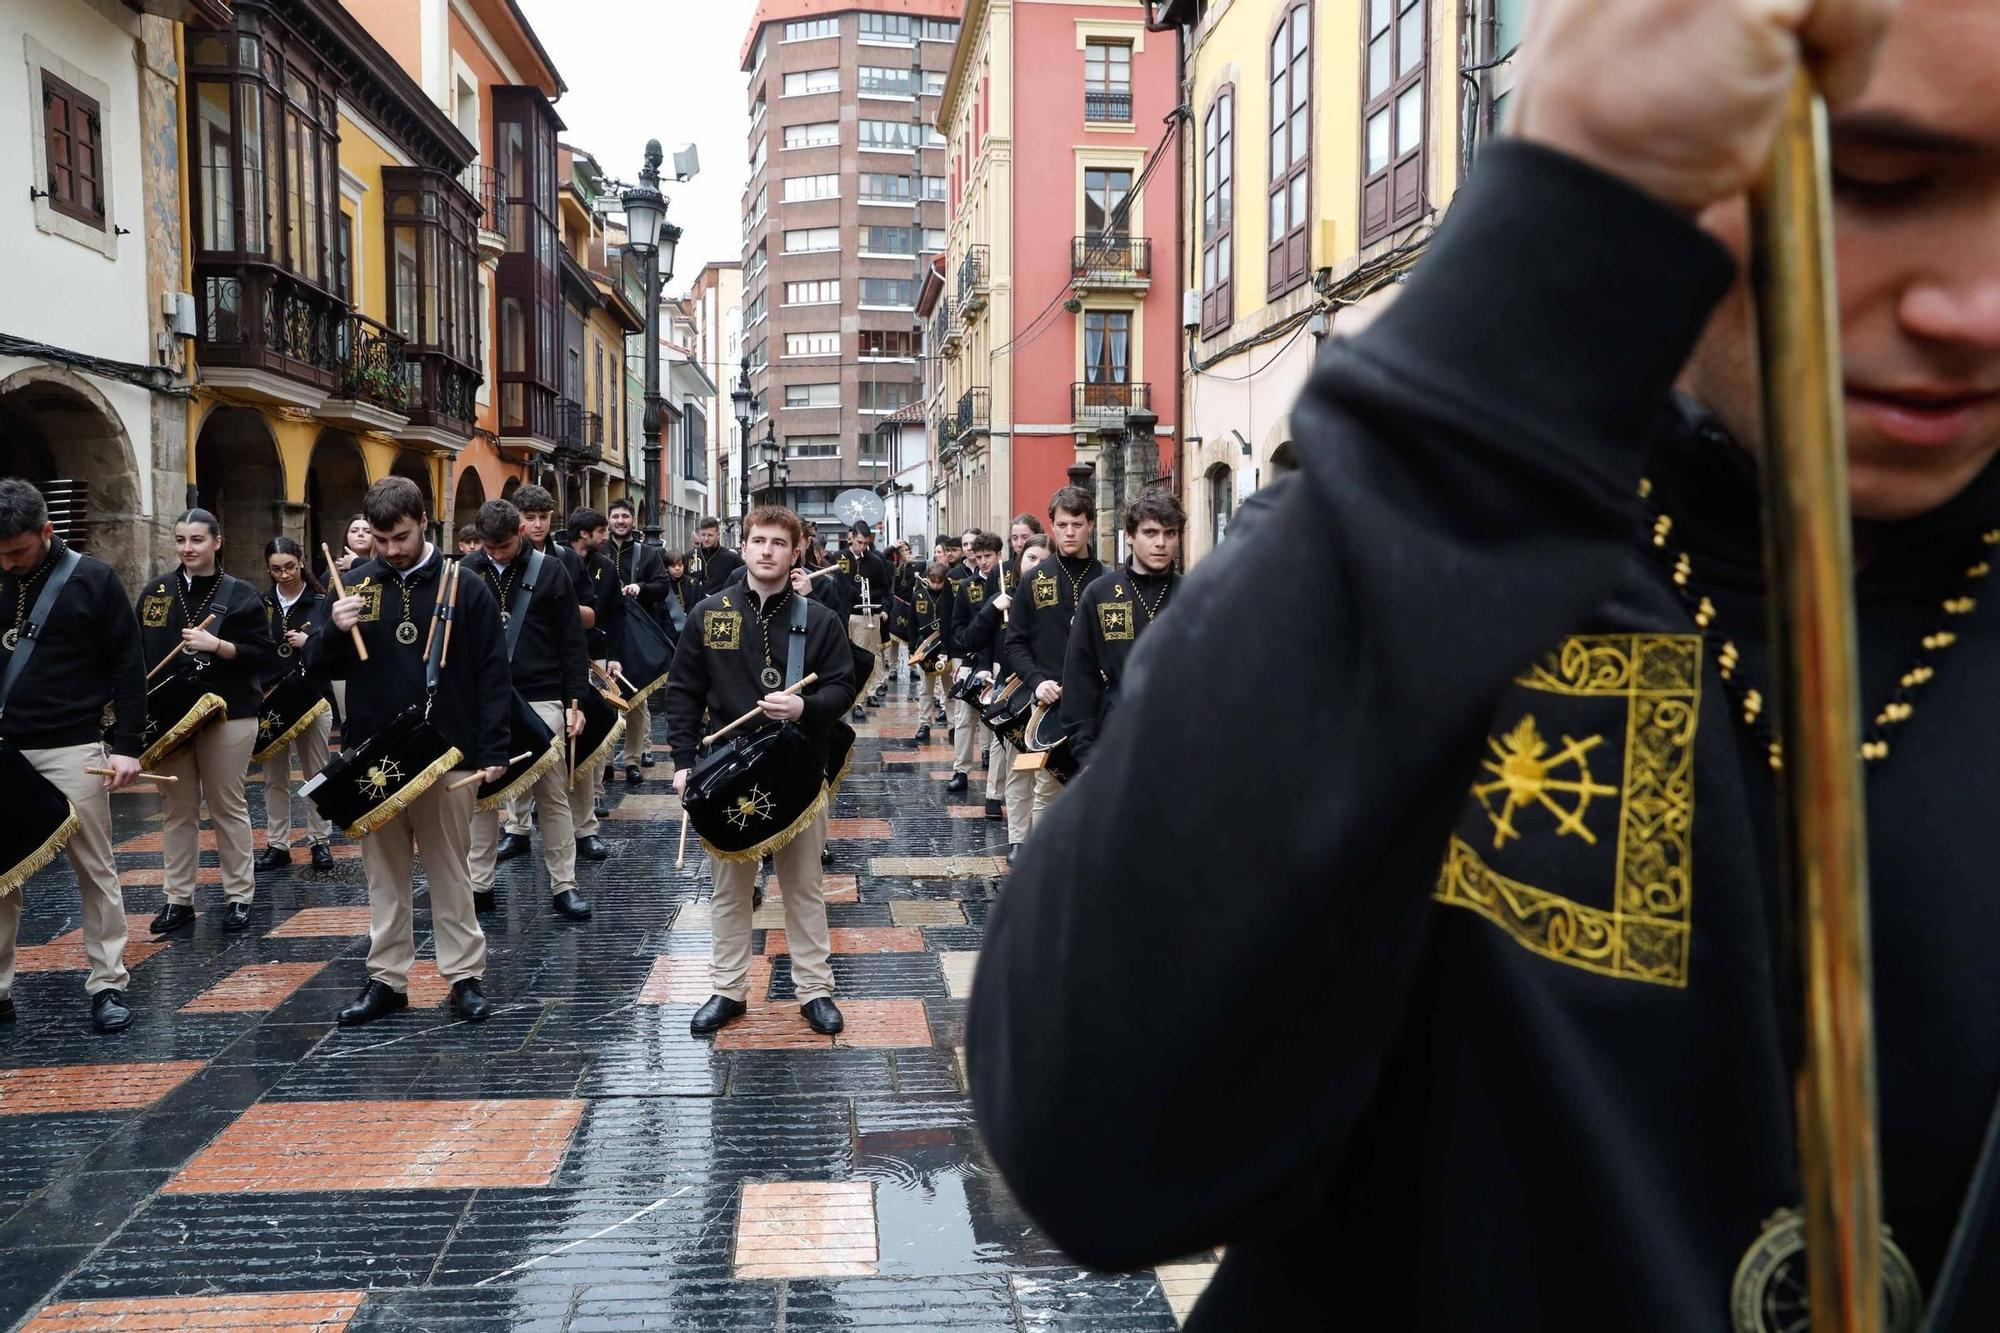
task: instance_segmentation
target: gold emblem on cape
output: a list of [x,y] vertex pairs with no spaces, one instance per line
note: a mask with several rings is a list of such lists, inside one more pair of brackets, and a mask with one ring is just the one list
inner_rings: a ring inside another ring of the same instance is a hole
[[395,760],[385,758],[369,768],[362,784],[363,790],[372,797],[379,798],[384,797],[402,782],[403,772]]
[[[1736,1333],[1809,1333],[1811,1322],[1805,1235],[1802,1215],[1794,1209],[1781,1209],[1765,1222],[1762,1231],[1744,1255],[1733,1278],[1730,1301],[1732,1326]],[[1885,1230],[1882,1253],[1884,1333],[1914,1333],[1922,1319],[1921,1285],[1908,1259]]]
[[1126,602],[1118,603],[1107,602],[1099,605],[1098,609],[1102,638],[1107,641],[1129,641],[1135,637],[1132,603]]
[[771,818],[775,805],[771,797],[762,791],[760,787],[753,786],[746,794],[738,797],[726,816],[727,821],[738,830],[747,829],[753,821],[760,822],[767,821]]
[[984,598],[984,586],[975,577],[967,580],[967,598],[970,603],[976,604],[982,602]]
[[268,710],[260,714],[258,721],[258,736],[260,741],[266,741],[279,730],[279,717],[275,711]]
[[170,606],[170,599],[162,592],[147,595],[142,601],[141,610],[142,625],[151,628],[159,628],[167,626]]
[[360,622],[375,622],[380,620],[383,586],[364,578],[360,584],[349,588],[349,595],[362,598],[364,603],[358,617]]
[[742,617],[740,612],[711,610],[703,616],[704,648],[717,650],[738,650],[741,644]]
[[[1521,835],[1514,822],[1516,812],[1538,805],[1555,817],[1557,836],[1575,836],[1594,846],[1597,840],[1585,822],[1592,798],[1618,796],[1618,788],[1595,781],[1588,763],[1588,753],[1603,743],[1602,735],[1579,740],[1564,735],[1562,748],[1551,756],[1549,744],[1540,734],[1533,716],[1528,714],[1503,738],[1488,738],[1493,757],[1482,761],[1481,767],[1495,779],[1472,787],[1493,825],[1495,850]],[[1504,796],[1496,813],[1494,797]]]
[[1035,609],[1046,609],[1058,606],[1060,594],[1058,583],[1053,574],[1043,571],[1035,574],[1032,580],[1032,601]]

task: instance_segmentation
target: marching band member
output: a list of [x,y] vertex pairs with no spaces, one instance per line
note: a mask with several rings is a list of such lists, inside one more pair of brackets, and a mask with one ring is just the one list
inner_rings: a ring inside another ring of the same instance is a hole
[[[363,1025],[407,1006],[407,977],[415,958],[412,907],[412,858],[420,856],[426,876],[439,973],[451,985],[449,1008],[462,1021],[481,1022],[492,1010],[481,989],[487,948],[474,908],[468,863],[476,791],[441,777],[361,842],[371,910],[368,980],[358,998],[338,1013],[340,1026]],[[325,607],[326,626],[304,641],[312,669],[342,671],[355,683],[348,741],[358,746],[426,696],[426,651],[447,560],[423,535],[429,521],[422,494],[408,478],[390,476],[371,485],[362,502],[374,539],[374,558],[350,568],[344,577],[348,594]],[[510,677],[498,603],[471,564],[484,556],[462,558],[442,670],[429,720],[462,754],[460,772],[481,769],[485,781],[498,781],[506,772],[509,745],[508,696]],[[369,654],[364,662],[354,653],[352,629],[358,628]]]
[[[1004,623],[994,601],[1003,597],[999,560],[1003,543],[996,533],[980,532],[973,542],[970,560],[976,572],[958,582],[953,616],[954,654],[959,659],[958,676],[993,677],[998,655],[999,633]],[[974,701],[955,700],[960,725],[975,736],[964,752],[969,762],[984,741],[986,766],[985,815],[989,820],[1000,817],[1007,771],[1001,766],[1004,740],[986,726]]]
[[741,568],[744,562],[741,555],[721,546],[719,519],[709,516],[702,519],[696,530],[694,545],[688,556],[686,574],[693,584],[693,600],[683,600],[683,610],[691,610],[695,603],[726,586],[733,572]]
[[[265,688],[304,668],[304,648],[312,626],[328,598],[307,570],[303,548],[290,538],[280,536],[266,544],[264,556],[272,588],[263,599],[277,661]],[[275,870],[291,864],[292,798],[289,767],[296,752],[303,777],[309,781],[325,767],[330,757],[331,714],[323,710],[296,738],[263,762],[267,846],[254,860],[256,870]],[[311,866],[320,870],[332,869],[334,862],[329,843],[332,827],[311,801],[307,802],[306,828]]]
[[157,663],[177,645],[191,661],[174,660],[165,671],[189,670],[194,654],[204,655],[203,689],[222,698],[225,716],[208,721],[153,766],[176,781],[161,786],[166,903],[151,924],[151,934],[162,935],[193,925],[200,844],[200,815],[204,800],[213,824],[226,900],[221,929],[232,932],[247,929],[255,889],[252,830],[245,798],[245,774],[256,741],[263,677],[276,657],[261,597],[252,585],[220,571],[218,560],[224,540],[218,519],[205,508],[183,512],[173,528],[180,568],[147,584],[138,605],[143,650],[149,663]]
[[[628,498],[613,499],[608,510],[610,537],[606,552],[613,565],[620,592],[644,613],[651,615],[673,632],[665,604],[673,588],[660,546],[647,540],[636,525],[636,509]],[[627,729],[616,764],[623,767],[626,784],[635,786],[643,781],[642,770],[655,766],[651,743],[651,721],[647,699],[635,700],[626,713]]]
[[[851,702],[855,686],[853,654],[839,618],[807,596],[801,678],[816,673],[816,682],[799,693],[784,693],[791,609],[806,575],[793,569],[803,530],[793,511],[768,505],[752,511],[745,521],[745,580],[707,597],[691,611],[664,689],[667,743],[674,761],[676,794],[685,794],[707,718],[732,719],[756,708],[772,721],[798,723],[824,769],[829,729]],[[821,1034],[838,1033],[844,1022],[835,1003],[820,856],[827,832],[823,808],[811,825],[776,850],[772,860],[781,885],[795,990],[806,1021]],[[746,1011],[756,859],[713,863],[711,997],[693,1016],[690,1027],[697,1036],[714,1032]]]
[[[997,817],[996,801],[1003,803],[1008,832],[1010,862],[1027,837],[1033,824],[1036,773],[1014,771],[1013,763],[1020,751],[1009,739],[994,733],[989,750],[987,782],[987,818]],[[1004,592],[989,598],[967,635],[968,652],[977,660],[994,660],[994,678],[1004,678],[1007,673],[1004,663],[998,662],[1016,592]],[[1016,556],[1017,573],[1024,580],[1055,553],[1046,535],[1028,536]]]
[[[883,646],[883,630],[890,607],[890,583],[888,565],[872,549],[872,530],[866,521],[856,521],[849,530],[849,548],[836,560],[840,572],[830,577],[837,578],[846,609],[849,638],[863,651],[879,657]],[[877,690],[866,698],[856,696],[851,713],[852,722],[866,721],[864,706],[879,706],[887,685],[885,677]],[[866,683],[857,681],[857,691]]]
[[1081,599],[1072,628],[1062,677],[1061,712],[1071,753],[1080,766],[1097,742],[1137,640],[1165,610],[1180,579],[1175,569],[1186,519],[1179,500],[1163,488],[1152,488],[1128,505],[1124,520],[1131,556],[1125,569],[1091,584]]
[[[999,539],[976,529],[961,539],[966,555],[960,566],[966,572],[953,586],[949,627],[955,679],[972,673],[975,665],[968,657],[964,641],[972,622],[995,590],[990,574],[997,555]],[[968,790],[970,773],[983,735],[990,739],[976,708],[965,699],[939,699],[939,708],[949,719],[954,748],[952,770],[944,789],[950,793],[962,793]]]
[[[572,550],[582,562],[591,582],[596,621],[586,632],[587,652],[598,669],[614,683],[621,673],[626,599],[616,570],[602,549],[609,533],[606,516],[593,509],[582,508],[571,512],[567,528]],[[590,764],[587,772],[576,772],[569,788],[578,856],[595,861],[608,859],[610,852],[599,835],[604,809],[603,783],[607,760]],[[586,688],[598,688],[594,679]]]
[[[941,645],[949,651],[949,643],[942,643],[951,628],[948,619],[951,605],[946,568],[942,562],[933,562],[926,570],[922,579],[913,584],[909,596],[913,615],[912,646],[922,644],[933,633],[940,635]],[[947,671],[934,673],[920,671],[917,698],[918,727],[913,738],[920,744],[931,740],[930,713],[933,701],[941,708],[945,700],[945,683],[951,674]]]
[[[0,737],[70,800],[79,822],[64,848],[78,882],[92,1024],[99,1033],[123,1031],[132,1020],[124,995],[130,979],[123,960],[129,930],[113,853],[109,791],[127,787],[139,773],[145,710],[145,670],[137,620],[120,580],[108,564],[74,551],[55,534],[42,493],[23,479],[0,479],[0,646]],[[14,1021],[15,950],[26,884],[0,895],[0,1023]],[[101,720],[108,705],[115,718],[107,746]],[[108,777],[85,773],[86,767],[108,768]],[[38,605],[54,589],[45,610]]]

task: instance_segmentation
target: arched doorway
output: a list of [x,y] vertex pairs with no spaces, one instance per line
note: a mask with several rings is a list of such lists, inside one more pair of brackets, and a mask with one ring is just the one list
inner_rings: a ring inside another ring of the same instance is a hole
[[453,529],[473,521],[486,498],[483,480],[476,468],[468,466],[459,473],[455,490],[453,510]]
[[346,528],[352,516],[359,512],[368,484],[364,462],[355,437],[343,431],[326,430],[315,440],[306,481],[306,549],[317,556],[322,542],[337,554],[343,547]]
[[[287,531],[286,491],[281,458],[266,420],[258,411],[242,408],[221,408],[209,414],[201,424],[195,450],[197,503],[217,515],[224,533],[223,565],[228,570],[256,582],[261,570],[261,550],[271,537]],[[170,519],[182,507],[176,504],[161,506]]]
[[1209,516],[1209,545],[1211,549],[1221,544],[1226,534],[1234,503],[1234,475],[1227,464],[1218,463],[1207,473],[1207,484]]
[[510,476],[503,484],[501,498],[510,499],[523,483],[519,477]]
[[[42,489],[50,504],[51,518],[65,539],[111,563],[130,586],[140,580],[152,554],[151,530],[140,521],[139,484],[128,436],[115,410],[90,383],[57,366],[30,366],[0,381],[0,476],[20,477]],[[162,507],[179,504],[180,495],[160,497]]]
[[398,453],[391,466],[390,475],[408,479],[417,486],[423,498],[425,513],[431,517],[427,537],[435,543],[443,544],[443,536],[431,475],[430,461],[425,455],[406,450]]

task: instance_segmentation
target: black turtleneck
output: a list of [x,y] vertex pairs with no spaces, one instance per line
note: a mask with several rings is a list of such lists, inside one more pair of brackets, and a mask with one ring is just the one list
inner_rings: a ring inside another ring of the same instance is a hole
[[[85,555],[60,592],[28,665],[8,696],[0,723],[0,735],[20,749],[48,749],[91,743],[106,734],[102,718],[109,704],[116,714],[108,739],[113,752],[135,758],[141,751],[145,711],[145,669],[137,620],[120,580],[107,564]],[[0,572],[0,633],[13,629],[31,613],[53,563],[67,548],[57,537],[42,565],[23,579]],[[14,655],[0,639],[0,676]]]
[[1137,640],[1166,612],[1180,579],[1172,569],[1160,574],[1145,573],[1130,564],[1114,574],[1097,579],[1084,591],[1071,629],[1062,677],[1062,713],[1072,754],[1082,762],[1100,736]]
[[1073,617],[1083,591],[1108,570],[1092,556],[1057,556],[1040,564],[1013,596],[1002,655],[1006,666],[1032,689],[1048,680],[1061,681]]

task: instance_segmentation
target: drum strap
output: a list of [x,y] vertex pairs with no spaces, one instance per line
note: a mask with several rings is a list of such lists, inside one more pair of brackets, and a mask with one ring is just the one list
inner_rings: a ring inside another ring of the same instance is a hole
[[522,582],[515,591],[509,611],[509,622],[507,628],[507,645],[509,661],[513,660],[522,630],[526,622],[529,603],[547,557],[544,552],[532,548]]
[[786,651],[785,687],[788,688],[804,677],[804,666],[807,612],[807,598],[795,596],[790,610],[788,643]]
[[81,561],[81,555],[72,548],[67,548],[51,571],[21,631],[21,638],[13,652],[4,678],[0,678],[0,715],[4,714],[5,705],[12,689],[22,674],[43,629],[52,613],[56,598]]

